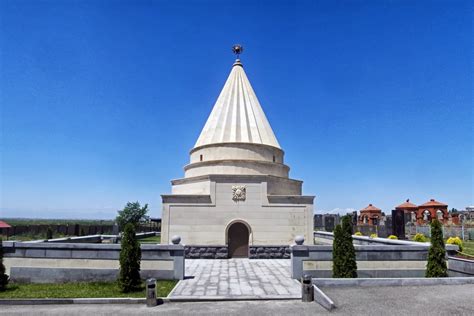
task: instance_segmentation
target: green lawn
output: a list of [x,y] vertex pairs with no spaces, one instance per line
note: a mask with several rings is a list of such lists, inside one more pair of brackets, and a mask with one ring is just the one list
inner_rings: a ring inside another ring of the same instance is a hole
[[[145,289],[139,292],[121,293],[116,283],[114,282],[79,282],[75,283],[51,284],[25,284],[21,283],[13,284],[9,284],[5,292],[0,292],[0,299],[11,298],[113,298],[122,297],[145,298]],[[166,297],[176,284],[178,281],[168,280],[161,280],[157,282],[157,297]]]
[[137,240],[141,243],[160,243],[161,241],[161,237],[159,236],[151,236],[153,237],[149,237]]
[[463,253],[473,256],[474,256],[474,241],[464,241],[463,244]]

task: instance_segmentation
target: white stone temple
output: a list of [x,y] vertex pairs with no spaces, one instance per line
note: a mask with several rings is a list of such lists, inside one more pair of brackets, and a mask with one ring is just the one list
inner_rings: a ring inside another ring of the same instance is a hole
[[287,246],[293,243],[295,236],[304,236],[307,245],[313,243],[313,196],[302,196],[302,181],[289,179],[289,167],[284,164],[284,153],[279,144],[253,89],[246,75],[241,61],[237,59],[204,127],[194,147],[190,152],[190,163],[184,167],[184,178],[171,181],[172,185],[172,194],[162,196],[163,209],[162,214],[162,243],[170,243],[172,237],[176,235],[181,236],[181,242],[186,245],[207,245],[227,247],[229,257],[247,257],[250,248],[260,246]]

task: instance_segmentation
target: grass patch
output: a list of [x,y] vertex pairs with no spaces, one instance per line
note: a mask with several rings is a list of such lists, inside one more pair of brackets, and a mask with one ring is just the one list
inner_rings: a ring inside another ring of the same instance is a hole
[[[19,283],[15,283],[9,284],[5,292],[0,292],[0,299],[21,298],[118,298],[122,297],[145,298],[145,285],[143,285],[143,290],[138,292],[121,293],[116,282],[77,282],[73,283],[43,284]],[[166,297],[178,282],[174,280],[159,280],[157,283],[157,297]]]
[[463,241],[463,250],[462,252],[469,255],[474,256],[474,241]]
[[153,236],[145,238],[141,239],[139,239],[137,240],[141,243],[160,243],[161,241],[161,237],[159,236]]

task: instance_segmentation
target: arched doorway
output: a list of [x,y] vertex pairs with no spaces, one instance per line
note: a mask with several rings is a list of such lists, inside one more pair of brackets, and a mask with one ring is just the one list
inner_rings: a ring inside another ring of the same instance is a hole
[[227,232],[228,250],[228,254],[230,258],[237,258],[248,257],[249,251],[249,238],[250,232],[248,227],[244,223],[240,222],[235,222],[229,226]]

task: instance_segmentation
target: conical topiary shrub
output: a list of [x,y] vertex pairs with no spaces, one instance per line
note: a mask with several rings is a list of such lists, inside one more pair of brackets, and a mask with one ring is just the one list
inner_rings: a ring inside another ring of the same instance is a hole
[[425,277],[448,277],[447,269],[446,258],[445,244],[443,238],[442,227],[440,222],[436,219],[431,222],[431,245],[429,249],[427,267]]
[[343,265],[344,267],[344,273],[343,278],[357,278],[357,270],[356,255],[352,237],[353,231],[352,224],[350,216],[347,215],[342,218],[343,249],[344,259]]
[[351,219],[348,215],[342,218],[342,225],[337,225],[334,232],[333,251],[333,278],[357,278],[357,267],[355,249],[353,245],[352,234],[352,228]]
[[343,240],[342,229],[341,225],[337,224],[334,231],[333,250],[332,254],[333,258],[333,264],[332,268],[333,274],[333,278],[339,278],[343,277],[342,268],[343,270],[343,251],[342,244]]
[[9,281],[9,277],[5,272],[5,267],[3,263],[3,245],[1,237],[0,239],[0,291],[5,291]]
[[128,292],[137,291],[141,290],[140,265],[141,259],[141,252],[140,245],[136,238],[135,231],[135,226],[131,223],[127,223],[124,232],[121,242],[120,261],[120,269],[118,283],[121,291],[125,293]]

